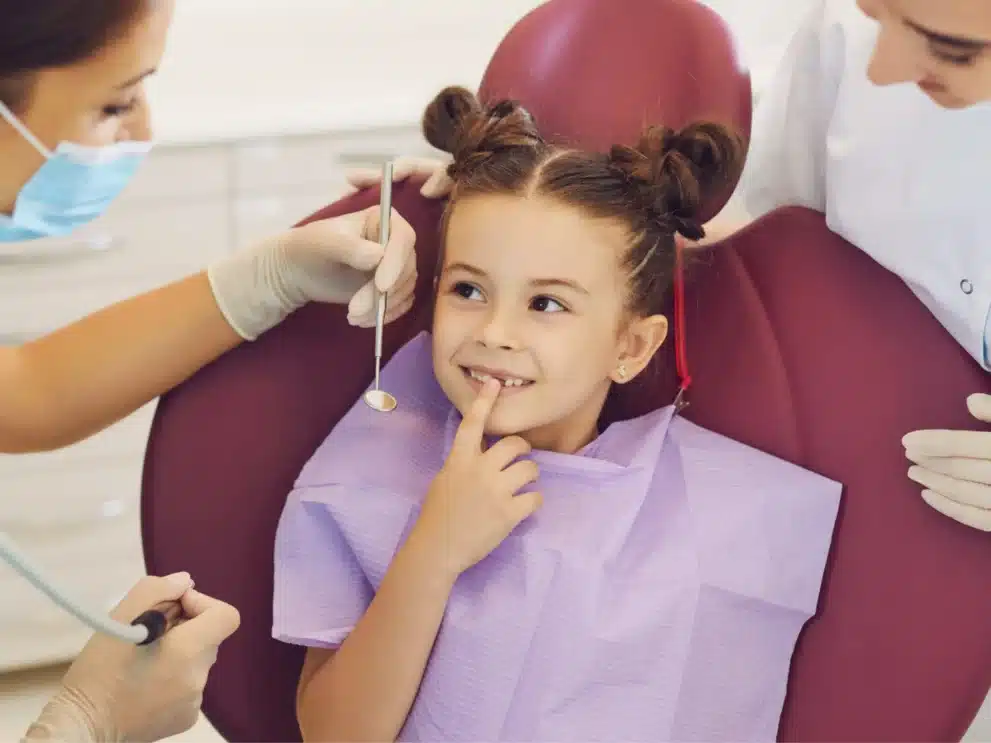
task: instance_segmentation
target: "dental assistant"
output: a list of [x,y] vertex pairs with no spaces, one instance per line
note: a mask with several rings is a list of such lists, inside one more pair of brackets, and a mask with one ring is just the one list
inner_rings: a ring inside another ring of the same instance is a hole
[[[985,371],[991,368],[991,221],[987,218],[991,164],[991,0],[815,0],[756,107],[745,171],[733,200],[706,228],[708,244],[724,239],[753,219],[781,206],[799,205],[825,213],[827,226],[900,277]],[[909,461],[908,476],[921,485],[924,500],[945,515],[976,528],[991,532],[991,432],[933,431],[909,432],[903,441]],[[424,196],[441,198],[451,187],[441,162],[406,157],[395,165],[394,179],[425,175]],[[965,402],[975,419],[991,423],[991,395],[973,395]],[[378,182],[378,173],[358,170],[348,176],[358,189]]]
[[[754,132],[739,193],[746,213],[756,217],[783,205],[801,205],[824,213],[828,227],[899,276],[980,366],[991,371],[991,223],[988,219],[988,173],[991,168],[991,1],[981,0],[819,0],[797,32],[755,112]],[[907,475],[922,487],[922,498],[939,512],[970,526],[991,532],[991,432],[935,431],[908,432],[903,441],[910,464]],[[965,400],[971,414],[980,421],[991,422],[991,396],[976,394]]]
[[[412,304],[415,280],[414,235],[409,225],[393,212],[390,242],[384,249],[377,244],[378,208],[285,231],[218,261],[203,272],[113,306],[20,347],[0,347],[0,453],[11,454],[57,449],[96,433],[164,393],[230,349],[254,339],[306,303],[316,301],[347,304],[353,325],[373,326],[375,288],[390,294],[388,322],[404,314]],[[101,215],[136,173],[152,139],[143,82],[160,63],[174,9],[173,0],[0,0],[0,251],[30,250],[32,240],[68,234]],[[143,578],[113,613],[125,623],[164,601],[181,601],[186,620],[148,649],[95,636],[67,673],[61,687],[27,735],[29,739],[94,740],[155,740],[184,731],[195,721],[205,680],[221,642],[236,629],[239,619],[236,609],[195,591],[190,575]]]

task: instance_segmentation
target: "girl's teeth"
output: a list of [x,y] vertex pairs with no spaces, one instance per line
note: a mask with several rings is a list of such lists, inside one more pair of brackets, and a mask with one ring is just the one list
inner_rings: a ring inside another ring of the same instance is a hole
[[[499,380],[505,388],[506,387],[523,386],[524,382],[522,379],[507,379],[505,380]],[[490,379],[490,375],[473,371],[469,372],[471,377],[484,383]]]

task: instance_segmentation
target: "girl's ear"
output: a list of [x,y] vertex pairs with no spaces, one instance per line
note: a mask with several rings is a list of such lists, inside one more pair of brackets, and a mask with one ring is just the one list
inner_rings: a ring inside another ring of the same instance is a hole
[[643,318],[637,318],[631,321],[620,337],[616,365],[609,377],[616,383],[625,384],[638,376],[648,364],[667,337],[669,324],[665,315],[654,315]]

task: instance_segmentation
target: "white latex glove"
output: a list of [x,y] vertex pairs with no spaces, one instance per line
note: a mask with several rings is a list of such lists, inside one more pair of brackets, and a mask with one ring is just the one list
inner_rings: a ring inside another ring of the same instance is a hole
[[94,635],[68,670],[58,691],[29,730],[25,740],[74,741],[91,743],[156,741],[188,730],[197,719],[208,674],[216,658],[218,646],[239,627],[239,614],[233,607],[192,590],[192,582],[186,573],[165,578],[149,577],[141,579],[110,615],[127,624],[144,612],[166,602],[181,601],[185,618],[153,645],[142,647],[103,635]]
[[[926,430],[910,433],[903,438],[907,458],[916,465],[909,469],[908,477],[925,487],[922,496],[928,504],[945,515],[966,525],[985,531],[991,531],[991,432]],[[979,421],[991,423],[991,395],[975,394],[966,399],[969,411]]]
[[[393,183],[400,182],[412,176],[427,178],[419,193],[428,198],[443,198],[450,194],[454,183],[446,173],[451,160],[445,160],[420,157],[400,157],[393,164]],[[377,185],[381,182],[382,173],[380,169],[351,169],[345,176],[348,183],[356,190],[362,190]]]
[[218,306],[234,330],[245,339],[252,340],[279,323],[295,310],[312,301],[347,304],[349,322],[360,327],[372,327],[375,322],[375,288],[388,294],[387,322],[392,322],[411,308],[416,279],[415,234],[410,224],[393,209],[390,227],[390,240],[384,251],[378,243],[379,210],[377,206],[358,212],[308,224],[269,238],[249,249],[226,257],[209,266],[208,275]]

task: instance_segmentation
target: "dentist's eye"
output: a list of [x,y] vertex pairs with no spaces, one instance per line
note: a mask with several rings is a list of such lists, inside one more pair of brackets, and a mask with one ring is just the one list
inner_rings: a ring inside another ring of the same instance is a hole
[[102,110],[103,117],[112,118],[124,116],[133,111],[137,103],[136,99],[122,104],[113,104],[105,106]]
[[535,297],[531,304],[531,308],[538,312],[556,312],[567,311],[567,309],[558,301],[546,296]]
[[469,300],[476,300],[481,298],[481,293],[477,287],[465,282],[459,282],[454,285],[452,292],[463,298]]

